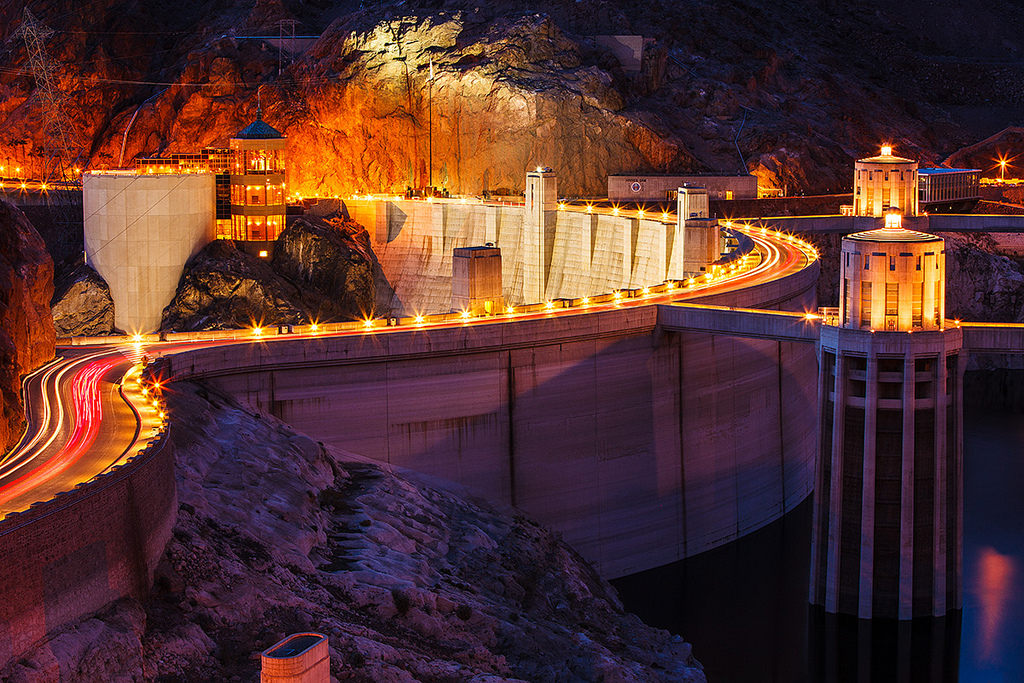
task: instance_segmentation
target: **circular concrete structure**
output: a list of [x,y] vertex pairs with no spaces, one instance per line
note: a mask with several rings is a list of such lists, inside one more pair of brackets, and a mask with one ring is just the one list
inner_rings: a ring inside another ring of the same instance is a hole
[[162,310],[173,299],[185,262],[215,237],[215,179],[210,173],[140,174],[133,172],[93,172],[83,175],[83,203],[85,248],[87,261],[109,285],[115,306],[115,326],[128,333],[153,331],[159,328]]
[[855,165],[854,192],[855,215],[881,217],[888,208],[897,207],[906,215],[915,216],[918,212],[918,163],[910,159],[894,156],[890,147],[886,146],[878,156],[858,160]]
[[943,239],[934,235],[901,228],[886,228],[850,234],[842,243],[840,294],[842,327],[892,331],[939,330],[944,316],[944,292],[945,252]]

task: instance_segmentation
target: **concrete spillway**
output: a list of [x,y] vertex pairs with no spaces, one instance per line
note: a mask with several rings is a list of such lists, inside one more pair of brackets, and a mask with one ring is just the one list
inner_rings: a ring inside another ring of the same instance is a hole
[[449,310],[451,299],[452,253],[455,248],[493,244],[502,250],[504,300],[513,304],[583,296],[625,288],[642,287],[685,276],[682,243],[685,236],[675,221],[570,211],[529,211],[521,205],[508,206],[450,201],[381,201],[359,199],[343,201],[350,216],[370,231],[374,250],[393,291],[383,292],[378,301],[378,311],[399,315],[412,315]]

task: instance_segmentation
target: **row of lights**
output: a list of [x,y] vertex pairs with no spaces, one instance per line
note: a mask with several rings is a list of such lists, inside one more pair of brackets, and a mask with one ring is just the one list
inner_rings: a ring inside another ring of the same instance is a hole
[[[684,288],[699,287],[734,276],[744,269],[749,267],[754,254],[746,254],[740,259],[728,264],[711,265],[712,270],[703,275],[686,279],[683,283]],[[797,238],[776,233],[783,238],[798,244],[808,251],[813,251],[813,246]],[[379,319],[367,318],[362,321],[363,328],[367,330],[375,328]],[[619,305],[624,295],[622,289],[611,292],[613,304]],[[427,317],[423,315],[415,315],[412,323],[418,327],[427,324]],[[554,312],[556,302],[549,300],[543,303],[543,311]],[[458,315],[459,319],[469,321],[473,316],[470,310],[461,310]],[[251,331],[253,337],[262,337],[265,329],[261,326],[254,326]],[[675,281],[666,281],[665,286],[666,291],[675,292],[677,285]],[[651,287],[643,287],[640,291],[640,298],[646,298],[652,294]],[[591,297],[584,296],[579,299],[579,306],[586,307],[591,304]],[[512,316],[516,314],[516,309],[513,305],[505,308],[505,315]],[[310,333],[319,333],[319,325],[313,322],[310,326]]]

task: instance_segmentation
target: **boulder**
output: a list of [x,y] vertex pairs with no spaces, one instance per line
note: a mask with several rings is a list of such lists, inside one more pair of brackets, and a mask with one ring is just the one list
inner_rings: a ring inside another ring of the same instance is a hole
[[312,217],[297,220],[282,233],[276,243],[272,265],[274,271],[302,290],[308,300],[313,293],[321,295],[320,308],[315,313],[316,320],[324,321],[362,318],[373,311],[375,292],[375,271],[381,271],[370,247],[368,232],[357,223],[337,217],[326,220]]
[[52,316],[57,336],[63,337],[78,336],[98,336],[112,334],[114,322],[114,306],[109,287],[96,271],[85,263],[61,266],[55,279],[53,299],[51,305]]
[[188,331],[245,328],[257,325],[302,324],[310,321],[309,312],[302,305],[302,296],[298,288],[276,274],[269,264],[236,248],[231,240],[215,240],[205,247],[186,264],[176,294],[162,314],[161,330]]
[[183,331],[244,328],[256,325],[305,324],[312,322],[336,322],[363,318],[372,313],[378,281],[387,286],[364,228],[338,215],[326,218],[298,218],[283,231],[276,244],[273,261],[266,262],[237,249],[232,241],[217,240],[209,244],[187,263],[174,298],[163,312],[161,330]]

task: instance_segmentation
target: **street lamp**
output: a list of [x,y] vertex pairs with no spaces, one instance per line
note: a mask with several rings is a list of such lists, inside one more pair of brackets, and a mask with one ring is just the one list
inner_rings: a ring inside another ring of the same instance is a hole
[[1005,172],[1006,166],[1008,162],[1005,158],[1001,158],[997,161],[1000,167],[1001,175],[1001,182],[1005,181]]

